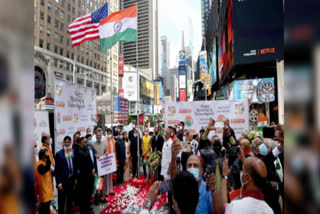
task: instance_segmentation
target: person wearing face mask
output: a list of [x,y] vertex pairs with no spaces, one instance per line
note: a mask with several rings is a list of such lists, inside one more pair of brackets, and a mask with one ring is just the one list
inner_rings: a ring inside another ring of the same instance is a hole
[[[94,150],[95,158],[98,159],[102,156],[107,155],[108,153],[108,151],[107,144],[105,140],[106,139],[102,140],[102,136],[100,132],[97,132],[96,139],[96,141],[94,141],[92,147],[93,145]],[[104,176],[103,177],[104,182],[103,184],[103,188],[102,191],[97,191],[96,197],[95,200],[95,204],[98,205],[100,201],[102,203],[107,203],[107,202],[104,197],[104,195],[108,194],[107,190],[104,187],[106,185],[105,180],[107,180],[107,175],[106,175]]]
[[[262,160],[258,158],[254,157],[250,157],[245,160],[243,164],[241,180],[243,185],[243,192],[239,200],[234,200],[228,205],[227,188],[227,178],[231,172],[231,167],[228,167],[228,160],[225,158],[223,165],[223,172],[224,178],[222,184],[222,199],[219,208],[220,213],[231,214],[236,213],[259,214],[272,214],[274,213],[272,209],[265,201],[266,196],[263,191],[266,187],[267,171],[266,166]],[[224,209],[225,205],[227,207]]]
[[55,166],[54,157],[54,156],[51,149],[52,145],[52,138],[51,140],[50,135],[46,134],[43,136],[42,136],[41,140],[42,144],[39,150],[46,149],[48,152],[50,159],[51,163],[51,167],[50,169],[52,177],[53,179],[53,174]]
[[[177,174],[173,180],[172,184],[173,190],[173,197],[172,195],[173,202],[173,206],[175,213],[180,214],[195,214],[197,206],[199,200],[198,183],[192,174],[186,171],[182,171]],[[144,204],[144,209],[139,214],[149,214],[150,210],[152,206],[156,201],[158,195],[160,184],[159,182],[155,182],[150,188],[148,193],[147,198]]]
[[98,132],[99,133],[101,134],[101,140],[105,140],[106,138],[104,135],[102,128],[99,126],[97,126],[94,132],[94,135],[92,137],[93,142],[97,141],[96,140],[96,136]]
[[[151,136],[149,134],[148,129],[145,129],[143,138],[142,139],[142,147],[141,145],[142,151],[142,157],[144,162],[146,162],[151,153]],[[146,178],[148,177],[148,172],[146,172],[150,170],[147,170],[146,164],[143,164],[143,170],[145,179]]]
[[184,141],[185,142],[184,138],[182,137],[184,137],[184,133],[185,129],[184,131],[184,125],[185,125],[183,121],[180,121],[180,125],[178,129],[177,136],[180,141]]
[[280,153],[281,148],[280,146],[276,146],[272,151],[269,151],[267,147],[263,142],[264,141],[260,138],[255,138],[252,143],[252,149],[254,156],[262,160],[266,166],[267,172],[267,180],[270,181],[271,188],[272,187],[268,193],[270,196],[267,202],[276,214],[281,213],[281,208],[279,202],[278,203],[280,193],[279,188],[280,184],[281,186],[281,181],[275,167],[274,162],[276,160]]
[[[153,153],[154,152],[157,151],[157,152],[160,157],[160,161],[161,161],[162,155],[162,151],[164,142],[164,138],[160,135],[158,128],[156,127],[154,130],[155,135],[153,136],[151,144]],[[159,167],[157,169],[157,175],[158,179],[162,180],[161,175],[161,165],[159,165]]]
[[167,127],[171,130],[171,138],[173,142],[177,140],[179,140],[176,135],[177,132],[175,128],[171,126]]
[[[40,207],[39,214],[46,214],[50,213],[50,205],[51,201],[55,196],[53,187],[52,174],[50,171],[51,166],[51,162],[48,150],[46,149],[40,149],[39,154],[39,159],[37,167],[38,173],[39,189],[39,193]],[[47,136],[42,136],[45,137]]]
[[86,133],[87,135],[90,134],[91,136],[91,129],[89,128],[86,129]]
[[78,139],[78,143],[80,147],[79,154],[78,152],[79,158],[76,159],[75,166],[75,178],[80,188],[79,194],[80,206],[80,213],[89,214],[89,213],[93,213],[93,211],[90,212],[90,199],[93,189],[94,180],[96,171],[95,170],[95,164],[90,156],[90,153],[87,144],[87,138],[83,137],[82,137]]
[[[95,155],[95,151],[93,147],[92,136],[91,134],[87,134],[85,137],[87,140],[87,145],[90,155],[91,159],[94,164],[96,175],[97,173],[97,164]],[[92,195],[94,196],[96,195],[96,191],[93,187],[93,190]]]
[[169,178],[170,178],[169,170],[169,166],[172,158],[171,157],[171,146],[173,142],[172,141],[171,136],[171,132],[170,128],[167,128],[165,131],[165,141],[163,145],[162,151],[161,168],[161,174],[165,180]]
[[[108,150],[107,148],[108,154],[108,155],[113,154],[114,154],[116,165],[118,165],[117,160],[117,156],[116,152],[115,141],[112,135],[112,131],[111,129],[107,129],[107,136],[106,141],[107,139],[107,144]],[[113,192],[113,181],[112,177],[113,173],[111,173],[106,175],[106,179],[104,179],[104,184],[103,189],[104,187],[105,196],[114,195],[115,195]]]
[[117,164],[118,162],[117,171],[117,181],[118,185],[122,185],[123,183],[124,164],[124,163],[126,159],[126,154],[125,143],[123,138],[123,134],[122,131],[120,131],[118,140],[117,140],[116,144]]
[[118,127],[117,126],[113,128],[114,132],[113,130],[113,136],[115,140],[116,138],[116,141],[119,137],[119,133],[120,131]]
[[140,146],[142,141],[141,138],[139,136],[138,132],[134,127],[134,132],[131,138],[129,138],[130,140],[131,145],[130,146],[130,152],[132,163],[132,175],[133,179],[137,177],[138,177],[138,164],[139,150],[141,150],[141,145],[139,148],[139,144]]
[[74,167],[75,160],[73,150],[71,144],[71,137],[66,136],[63,141],[63,148],[55,154],[55,160],[56,164],[55,171],[55,177],[58,190],[58,202],[59,214],[72,213],[72,207],[73,195],[72,191],[75,184]]

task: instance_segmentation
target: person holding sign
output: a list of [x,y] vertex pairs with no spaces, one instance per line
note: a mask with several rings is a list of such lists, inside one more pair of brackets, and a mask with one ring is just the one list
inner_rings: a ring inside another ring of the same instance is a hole
[[[102,140],[102,134],[99,132],[97,132],[95,141],[93,142],[93,146],[96,159],[98,160],[101,156],[106,155],[108,154],[107,145],[105,141],[106,140]],[[105,203],[107,202],[103,196],[107,194],[107,192],[103,191],[103,193],[101,188],[101,190],[97,190],[97,195],[96,202],[98,201],[97,198],[100,196],[101,199],[100,200],[101,203]],[[105,180],[107,179],[107,175],[103,176],[104,181]],[[104,191],[105,189],[106,188],[103,188]]]
[[[107,129],[107,139],[106,137],[107,143],[107,147],[108,155],[113,154],[114,154],[115,158],[116,166],[117,164],[117,163],[115,143],[114,139],[112,135],[112,131],[111,129]],[[116,195],[112,192],[113,186],[113,182],[112,177],[113,173],[110,173],[105,176],[104,184],[103,186],[104,192],[106,196],[112,195]]]

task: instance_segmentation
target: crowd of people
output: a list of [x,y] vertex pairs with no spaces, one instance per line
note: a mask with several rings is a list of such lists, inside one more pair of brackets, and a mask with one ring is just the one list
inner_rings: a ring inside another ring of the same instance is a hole
[[[148,128],[144,128],[142,137],[134,122],[132,130],[128,133],[120,127],[109,128],[105,137],[101,127],[96,126],[91,133],[90,127],[86,131],[86,136],[81,136],[81,132],[76,132],[72,137],[66,136],[62,142],[63,148],[54,155],[50,149],[51,139],[49,135],[44,135],[41,140],[42,144],[38,154],[39,160],[36,164],[35,170],[36,180],[36,193],[41,203],[39,213],[50,213],[50,202],[55,197],[53,183],[54,178],[58,192],[58,213],[72,213],[72,208],[75,204],[80,206],[80,213],[94,213],[91,207],[92,202],[97,205],[101,203],[106,204],[106,197],[114,195],[113,190],[114,185],[121,185],[138,177],[140,162],[142,166],[144,177],[153,182],[141,213],[148,213],[157,199],[160,190],[167,193],[167,206],[170,213],[195,213],[199,214],[206,213],[282,213],[283,183],[283,178],[281,170],[283,165],[283,128],[279,125],[275,127],[275,139],[264,139],[260,137],[251,139],[243,133],[237,140],[234,130],[230,127],[229,120],[225,118],[222,141],[216,134],[209,138],[211,131],[215,130],[215,122],[212,118],[207,127],[194,134],[185,129],[185,125],[183,121],[176,125],[163,128],[160,123],[154,128],[153,132],[149,132]],[[94,188],[97,175],[97,161],[101,156],[115,154],[117,167],[116,176],[116,182],[114,182],[112,173],[103,176],[103,184],[101,189]],[[153,152],[160,156],[160,163],[156,170],[152,170],[146,162]],[[163,184],[170,183],[169,188],[163,190]]]

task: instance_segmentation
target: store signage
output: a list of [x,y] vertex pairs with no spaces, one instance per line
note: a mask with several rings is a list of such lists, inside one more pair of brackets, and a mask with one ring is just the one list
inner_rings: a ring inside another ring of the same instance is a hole
[[186,87],[186,75],[179,75],[179,89],[185,89]]
[[123,57],[119,57],[119,77],[122,77],[124,74],[124,58]]
[[182,102],[186,101],[186,89],[181,89],[180,88],[179,93],[180,102]]
[[124,89],[119,89],[119,96],[120,98],[124,98]]

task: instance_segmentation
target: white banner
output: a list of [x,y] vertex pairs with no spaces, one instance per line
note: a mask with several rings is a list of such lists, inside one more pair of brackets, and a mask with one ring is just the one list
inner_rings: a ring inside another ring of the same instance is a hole
[[179,75],[179,89],[185,89],[186,87],[186,75]]
[[[49,116],[48,111],[34,111],[34,140],[36,141],[38,152],[42,145],[41,140],[43,134],[50,134],[49,121]],[[38,158],[38,156],[36,153],[36,157]]]
[[86,136],[86,130],[88,127],[92,130],[97,121],[96,120],[96,92],[94,89],[86,88],[82,86],[66,81],[55,79],[55,117],[56,141],[55,149],[57,153],[62,147],[62,142],[64,137],[67,136],[73,137],[73,135],[76,131],[80,131],[82,136]]
[[124,98],[129,100],[130,101],[137,101],[137,74],[135,73],[124,72],[123,81],[122,80],[124,92]]
[[190,131],[192,133],[199,133],[201,128],[206,128],[209,122],[209,119],[212,118],[216,121],[216,125],[217,131],[210,131],[209,138],[210,138],[215,134],[219,136],[222,141],[223,127],[223,119],[228,118],[230,122],[230,126],[234,131],[237,138],[243,133],[249,129],[249,106],[246,100],[241,101],[239,100],[229,100],[227,101],[204,101],[188,102],[187,105],[183,102],[170,102],[166,103],[165,110],[165,127],[172,126],[179,123],[180,121],[184,121],[185,125],[185,129]]
[[113,153],[106,156],[105,155],[99,158],[97,161],[98,176],[104,176],[104,175],[112,173],[116,171],[117,169],[115,158],[115,157],[114,153]]

